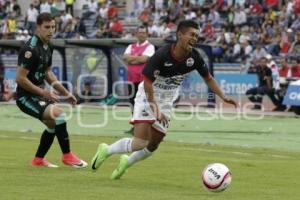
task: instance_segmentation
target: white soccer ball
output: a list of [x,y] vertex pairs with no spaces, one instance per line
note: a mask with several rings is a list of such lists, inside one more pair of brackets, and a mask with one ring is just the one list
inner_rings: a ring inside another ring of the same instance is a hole
[[223,165],[225,164],[217,163],[212,163],[214,164],[209,164],[203,171],[202,176],[202,180],[205,187],[209,190],[213,192],[219,192],[223,191],[230,185],[232,177],[231,173],[227,166]]

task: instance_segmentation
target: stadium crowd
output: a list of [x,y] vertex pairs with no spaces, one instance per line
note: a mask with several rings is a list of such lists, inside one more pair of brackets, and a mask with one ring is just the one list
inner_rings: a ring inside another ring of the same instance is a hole
[[[142,24],[148,28],[149,37],[168,39],[175,39],[175,32],[178,22],[184,19],[194,19],[200,26],[200,43],[212,46],[215,62],[228,63],[240,63],[242,73],[255,73],[262,58],[266,58],[268,66],[272,69],[273,74],[283,77],[300,77],[300,67],[299,63],[300,47],[300,0],[132,0],[133,6],[130,12],[126,6],[126,1],[106,0],[86,0],[79,12],[74,10],[74,0],[32,0],[28,10],[22,12],[17,0],[0,0],[0,37],[5,39],[28,40],[34,32],[36,20],[39,13],[48,12],[54,15],[56,20],[56,32],[53,38],[78,39],[117,38],[133,38],[137,27]],[[292,67],[284,68],[289,62]],[[278,66],[283,66],[280,70]]]
[[[213,46],[213,51],[216,57],[216,62],[239,62],[249,58],[254,62],[261,57],[267,54],[278,56],[295,55],[300,52],[299,44],[300,40],[296,35],[300,33],[300,15],[299,11],[300,5],[300,0],[183,0],[148,0],[134,1],[134,8],[132,12],[127,12],[120,14],[120,1],[96,0],[89,0],[84,4],[80,13],[74,13],[73,8],[74,0],[33,0],[26,12],[22,15],[21,8],[17,0],[0,0],[0,28],[1,38],[15,39],[20,40],[28,39],[33,33],[35,27],[35,23],[38,13],[49,12],[56,16],[57,26],[57,31],[54,38],[75,38],[79,39],[90,38],[130,38],[134,37],[134,27],[141,23],[148,27],[150,37],[169,38],[173,38],[177,23],[183,19],[193,19],[197,21],[201,28],[201,42]],[[133,22],[137,24],[134,26],[127,26]]]

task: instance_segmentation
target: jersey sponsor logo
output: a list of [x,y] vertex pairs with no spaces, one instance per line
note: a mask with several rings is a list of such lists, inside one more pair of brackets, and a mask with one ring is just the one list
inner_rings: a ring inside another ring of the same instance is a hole
[[165,67],[169,67],[173,66],[173,63],[167,62],[165,62],[164,65]]
[[32,53],[30,51],[26,51],[24,55],[24,57],[28,59],[32,57]]
[[166,84],[171,85],[175,85],[179,86],[185,78],[185,76],[183,75],[179,75],[177,76],[165,78],[165,80],[164,80]]
[[186,61],[186,65],[189,67],[193,66],[194,64],[194,59],[190,57],[190,59],[189,57]]
[[178,88],[178,86],[170,85],[160,84],[162,83],[157,82],[156,84],[155,82],[153,86],[159,88],[159,89],[168,90],[173,90],[177,88]]

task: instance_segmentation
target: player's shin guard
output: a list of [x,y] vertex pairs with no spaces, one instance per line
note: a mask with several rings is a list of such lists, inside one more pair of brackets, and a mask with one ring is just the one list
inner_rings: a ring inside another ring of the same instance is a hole
[[42,134],[40,139],[40,143],[38,147],[37,151],[35,155],[35,157],[44,158],[44,157],[50,148],[54,140],[55,134],[55,130],[53,129],[46,129]]
[[71,152],[70,151],[70,147],[69,136],[67,131],[67,127],[65,119],[65,114],[60,114],[55,120],[55,133],[59,143],[61,150],[63,154]]
[[133,152],[129,157],[128,160],[129,167],[130,166],[139,161],[143,160],[152,155],[152,152],[151,152],[146,148],[143,149],[138,151]]

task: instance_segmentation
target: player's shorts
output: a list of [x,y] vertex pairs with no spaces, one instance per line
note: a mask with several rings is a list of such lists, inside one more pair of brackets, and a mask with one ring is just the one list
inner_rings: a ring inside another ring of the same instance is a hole
[[16,103],[20,110],[29,115],[42,121],[43,114],[48,105],[55,103],[51,101],[46,101],[43,99],[39,97],[29,96],[22,96],[17,98]]
[[[169,125],[164,125],[157,120],[152,111],[149,104],[144,92],[143,83],[140,83],[138,91],[136,95],[133,116],[130,123],[132,124],[139,123],[147,123],[152,124],[152,127],[156,129],[156,130],[165,134],[167,133],[167,128],[168,130]],[[159,101],[157,103],[161,113],[165,115],[167,119],[170,119],[171,115],[172,103],[167,103],[165,102],[163,103]]]

